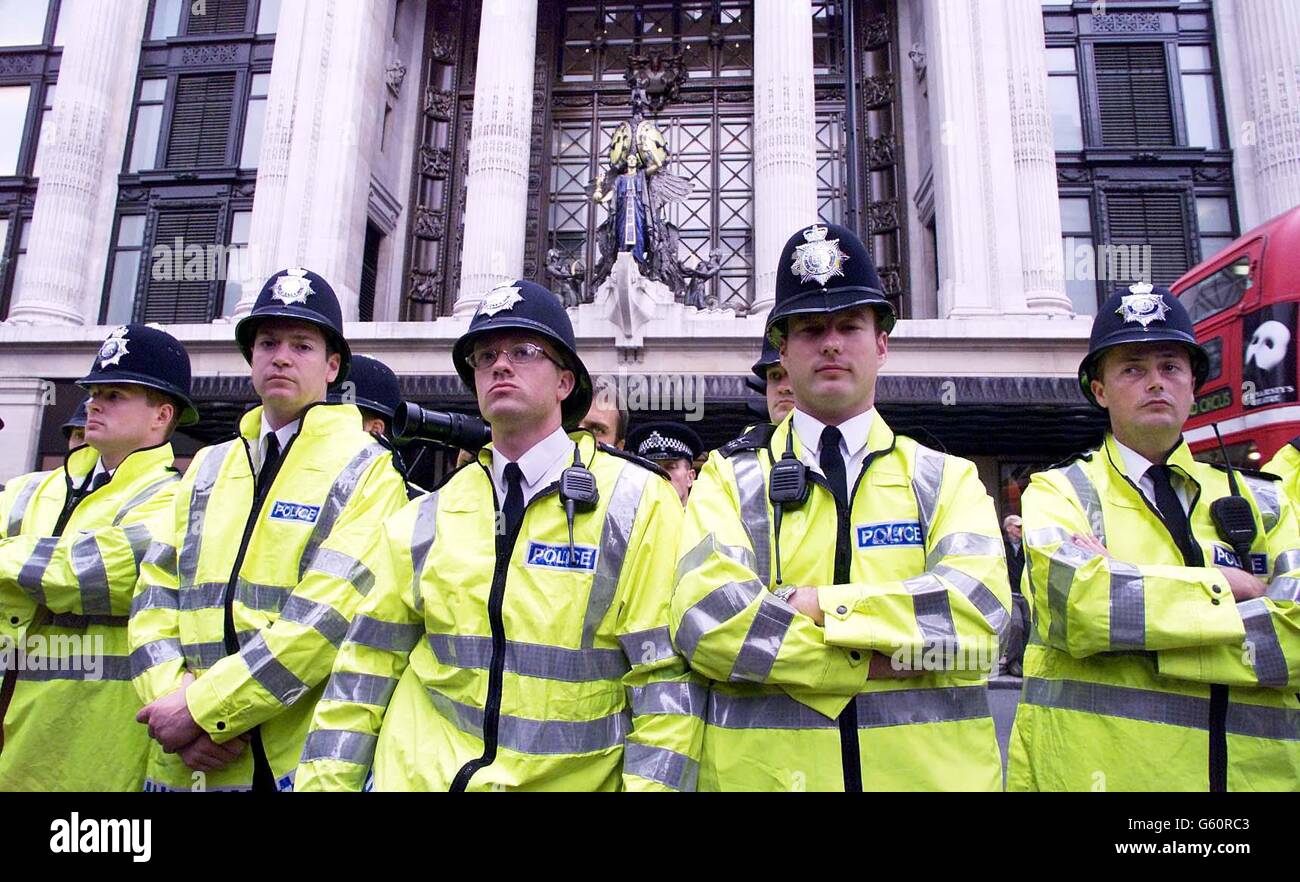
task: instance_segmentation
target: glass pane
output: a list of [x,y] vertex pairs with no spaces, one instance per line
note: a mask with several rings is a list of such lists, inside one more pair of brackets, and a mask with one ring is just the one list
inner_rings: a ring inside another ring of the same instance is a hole
[[59,9],[53,45],[57,47],[64,47],[67,34],[67,27],[77,5],[83,3],[85,0],[62,0]]
[[28,247],[32,225],[31,219],[27,219],[22,221],[20,226],[18,248],[21,251],[26,251]]
[[37,178],[41,177],[43,166],[43,158],[46,151],[48,142],[52,135],[52,111],[46,110],[41,114],[36,152],[33,162],[32,176]]
[[52,83],[47,85],[46,84],[44,96],[44,108],[48,109],[52,108],[54,102],[57,85]]
[[9,224],[9,219],[6,217],[0,217],[0,250],[1,252],[6,244],[6,240]]
[[44,33],[49,4],[49,0],[0,0],[0,46],[17,46],[40,45],[44,43]]
[[266,101],[264,98],[249,100],[244,133],[240,164],[240,168],[253,169],[258,167],[264,124]]
[[251,267],[251,262],[247,256],[247,248],[232,248],[226,252],[225,277],[225,283],[223,295],[222,316],[232,316],[244,290],[244,286],[252,282],[248,277]]
[[1180,293],[1179,298],[1188,311],[1193,323],[1197,323],[1239,303],[1249,284],[1251,266],[1249,258],[1243,257],[1213,274],[1201,280]]
[[1179,65],[1182,72],[1203,71],[1213,70],[1209,46],[1195,46],[1179,45],[1178,50]]
[[1229,245],[1234,240],[1233,237],[1200,237],[1202,261],[1208,260],[1215,256]]
[[1200,74],[1186,74],[1181,77],[1184,109],[1186,120],[1189,146],[1211,149],[1221,149],[1221,144],[1212,75]]
[[1049,98],[1052,114],[1052,122],[1055,146],[1057,150],[1077,150],[1082,148],[1083,140],[1077,78],[1072,76],[1050,76],[1049,81]]
[[119,220],[119,224],[117,244],[118,247],[138,246],[142,245],[145,222],[144,215],[124,215]]
[[1061,222],[1063,233],[1081,233],[1085,235],[1090,235],[1091,229],[1091,220],[1090,198],[1059,198]]
[[17,174],[17,162],[23,135],[31,88],[26,85],[21,86],[9,86],[0,88],[0,176],[11,176]]
[[134,304],[136,284],[139,266],[139,251],[123,251],[116,253],[109,297],[109,303],[106,324],[113,325],[127,324],[131,321]]
[[232,214],[232,228],[230,240],[231,245],[241,245],[249,243],[252,211],[237,211]]
[[13,280],[11,301],[15,302],[18,300],[21,289],[23,269],[26,257],[27,256],[21,253],[16,255],[13,264]]
[[1046,53],[1047,65],[1049,73],[1076,72],[1076,56],[1075,49],[1071,47],[1063,48],[1047,48]]
[[1200,234],[1221,233],[1231,233],[1232,227],[1229,199],[1225,197],[1199,197],[1197,201],[1197,210],[1198,230]]
[[156,167],[157,150],[163,109],[163,105],[138,106],[135,132],[130,163],[128,170],[132,172],[142,169],[151,169]]
[[155,102],[165,100],[167,81],[166,79],[148,79],[141,82],[140,101],[145,102]]
[[1067,279],[1065,283],[1066,290],[1075,313],[1079,315],[1095,315],[1098,308],[1097,283],[1092,280],[1077,280]]
[[1096,274],[1096,259],[1091,236],[1070,236],[1062,240],[1063,270],[1066,290],[1076,314],[1083,315],[1093,315],[1097,313],[1098,301]]
[[270,76],[269,72],[268,73],[255,74],[251,77],[250,90],[250,97],[266,97],[268,93]]
[[262,0],[259,7],[256,34],[272,34],[276,33],[281,4],[281,0]]
[[182,0],[155,0],[155,6],[150,34],[150,40],[160,40],[176,36],[179,31],[181,9]]

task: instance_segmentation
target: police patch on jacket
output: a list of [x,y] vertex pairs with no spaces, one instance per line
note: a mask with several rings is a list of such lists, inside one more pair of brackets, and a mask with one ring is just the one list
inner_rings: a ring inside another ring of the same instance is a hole
[[1240,556],[1234,552],[1216,544],[1213,548],[1213,566],[1227,566],[1245,570],[1259,576],[1267,576],[1268,572],[1267,562],[1268,558],[1267,554],[1249,554],[1251,566],[1248,571],[1243,565]]
[[923,546],[923,538],[919,521],[906,521],[904,522],[889,522],[860,525],[855,527],[856,542],[859,549],[895,546]]
[[549,569],[594,572],[599,555],[599,549],[594,546],[576,545],[571,547],[566,543],[548,543],[530,540],[528,544],[525,560],[525,566]]
[[308,524],[315,524],[322,506],[316,505],[308,505],[280,500],[274,501],[268,514],[268,519],[287,522],[294,522]]

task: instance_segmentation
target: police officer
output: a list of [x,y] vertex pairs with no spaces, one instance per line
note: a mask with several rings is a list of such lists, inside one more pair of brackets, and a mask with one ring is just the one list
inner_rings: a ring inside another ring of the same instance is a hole
[[619,405],[617,383],[610,378],[601,377],[594,380],[592,403],[587,413],[579,423],[579,427],[592,432],[600,443],[620,449],[624,448],[629,417],[628,411]]
[[361,412],[363,430],[369,433],[390,437],[396,412],[402,403],[400,383],[394,372],[380,360],[363,355],[353,355],[347,379],[331,388],[326,400],[331,404],[354,403]]
[[758,386],[765,393],[767,404],[767,412],[772,425],[780,424],[795,406],[794,392],[789,380],[788,372],[781,363],[780,354],[770,337],[764,337],[762,353],[752,367],[752,371],[759,381]]
[[588,431],[572,431],[588,410],[593,390],[566,311],[551,291],[522,279],[489,291],[453,351],[457,369],[491,426],[493,439],[474,462],[451,474],[444,484],[389,519],[365,564],[375,581],[344,642],[305,748],[297,779],[304,789],[361,789],[373,767],[373,786],[379,790],[692,789],[705,693],[670,643],[666,619],[675,563],[665,549],[675,546],[682,513],[680,501],[663,475],[636,458],[596,444]]
[[169,440],[176,426],[193,424],[198,417],[190,398],[190,362],[184,346],[169,334],[149,326],[132,324],[113,330],[98,351],[89,373],[77,382],[88,391],[86,445],[68,452],[62,468],[15,479],[0,505],[0,607],[0,668],[7,668],[0,696],[4,746],[0,751],[0,790],[140,790],[149,744],[146,731],[133,720],[139,705],[130,680],[127,617],[143,557],[165,532],[156,520],[169,509],[178,477]]
[[[1295,739],[1296,691],[1300,684],[1300,609],[1296,603],[1300,572],[1300,533],[1277,480],[1259,473],[1227,470],[1194,460],[1181,432],[1210,363],[1182,303],[1165,289],[1139,283],[1108,298],[1094,322],[1088,353],[1078,369],[1084,395],[1109,415],[1110,429],[1100,447],[1034,476],[1022,498],[1026,583],[1031,588],[1036,634],[1025,653],[1023,695],[1017,711],[1009,758],[1008,787],[1015,790],[1294,790],[1300,787],[1300,743]],[[1233,506],[1244,507],[1245,536],[1219,530],[1234,521],[1223,512]]]
[[134,681],[145,706],[138,715],[158,744],[151,753],[146,789],[290,790],[307,725],[353,611],[374,580],[357,561],[383,519],[406,501],[405,486],[386,449],[363,429],[356,405],[324,403],[329,382],[347,380],[350,358],[338,302],[330,284],[315,272],[296,267],[275,273],[261,289],[253,309],[235,328],[261,404],[242,417],[236,438],[199,450],[176,493],[168,543],[144,565],[130,624]]
[[766,442],[743,437],[712,453],[693,489],[684,523],[672,612],[674,641],[694,669],[713,679],[700,775],[702,790],[825,790],[1000,789],[1001,761],[984,688],[1009,620],[1009,589],[996,515],[973,464],[896,435],[874,408],[877,372],[884,363],[895,316],[867,251],[855,234],[840,225],[816,223],[795,232],[783,249],[769,326],[798,403]]
[[696,476],[695,461],[704,454],[704,445],[698,434],[684,424],[672,422],[655,422],[642,425],[628,435],[628,446],[633,453],[656,464],[667,473],[684,507]]
[[85,400],[79,404],[70,418],[62,425],[61,430],[67,443],[67,449],[71,451],[85,444],[85,428],[87,413]]

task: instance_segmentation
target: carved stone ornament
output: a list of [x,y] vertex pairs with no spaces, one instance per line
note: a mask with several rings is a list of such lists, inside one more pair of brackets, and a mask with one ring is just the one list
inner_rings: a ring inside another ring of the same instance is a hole
[[385,76],[387,86],[392,95],[396,98],[400,93],[400,89],[406,75],[407,69],[400,59],[395,59],[386,67]]
[[416,210],[415,223],[415,235],[420,238],[428,240],[441,240],[445,233],[445,224],[444,213],[439,210],[429,208],[425,206],[418,206]]
[[452,108],[454,101],[454,94],[449,90],[442,90],[430,88],[425,92],[424,113],[432,119],[445,122],[450,120]]

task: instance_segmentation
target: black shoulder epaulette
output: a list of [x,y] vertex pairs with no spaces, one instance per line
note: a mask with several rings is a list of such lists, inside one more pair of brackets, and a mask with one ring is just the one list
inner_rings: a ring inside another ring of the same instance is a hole
[[[1269,481],[1283,481],[1282,477],[1275,474],[1263,471],[1233,466],[1232,471],[1237,474],[1256,478]],[[1208,463],[1220,471],[1227,472],[1230,471],[1225,463]]]
[[647,469],[665,479],[671,481],[669,474],[654,462],[622,449],[607,445],[602,442],[597,442],[597,448],[603,452],[631,462],[637,465]]
[[1097,450],[1089,450],[1076,453],[1069,456],[1059,462],[1049,466],[1047,470],[1053,470],[1063,468],[1074,462],[1079,461],[1090,462]]
[[727,458],[740,451],[762,449],[768,446],[776,427],[770,423],[759,423],[747,428],[740,436],[719,447],[717,451],[722,457]]

